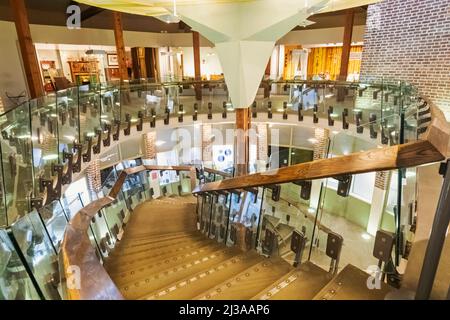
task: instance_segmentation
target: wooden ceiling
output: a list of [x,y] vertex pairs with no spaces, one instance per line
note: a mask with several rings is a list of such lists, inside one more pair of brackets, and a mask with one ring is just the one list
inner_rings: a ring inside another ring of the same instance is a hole
[[[67,7],[74,2],[70,0],[26,0],[29,16],[29,20],[31,24],[53,25],[58,26],[65,26],[67,17],[66,12]],[[181,22],[180,24],[167,24],[154,17],[129,14],[123,14],[124,30],[130,31],[151,32],[166,32],[171,33],[190,32],[190,27]],[[84,14],[88,18],[82,22],[82,27],[88,28],[111,29],[113,28],[111,12],[107,10],[101,10],[81,4],[81,9]],[[308,19],[316,23],[305,28],[300,26],[295,28],[295,30],[302,30],[340,27],[344,27],[345,17],[345,11],[337,11],[312,16]],[[9,6],[9,0],[0,0],[0,20],[12,21],[12,15]],[[365,25],[367,14],[367,6],[355,8],[355,25]]]

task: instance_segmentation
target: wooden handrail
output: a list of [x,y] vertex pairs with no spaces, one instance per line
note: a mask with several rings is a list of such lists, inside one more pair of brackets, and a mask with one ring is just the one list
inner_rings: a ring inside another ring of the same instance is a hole
[[213,182],[198,186],[193,193],[197,194],[206,192],[266,186],[276,184],[280,184],[303,180],[312,180],[338,176],[346,174],[358,174],[377,171],[391,170],[401,168],[413,167],[440,161],[446,159],[450,133],[450,128],[442,112],[428,101],[431,110],[432,120],[426,132],[416,141],[400,145],[392,146],[380,149],[375,149],[338,157],[318,160],[245,176]]
[[77,213],[70,222],[66,228],[60,251],[59,259],[60,273],[65,281],[61,281],[65,295],[65,299],[72,300],[122,300],[123,297],[100,262],[93,247],[90,242],[89,237],[87,232],[93,217],[102,209],[114,202],[128,176],[134,174],[146,171],[188,171],[191,181],[191,187],[194,188],[196,184],[196,174],[195,167],[185,166],[149,166],[143,165],[123,170],[108,196],[92,202]]
[[232,174],[227,172],[217,170],[210,168],[206,168],[205,166],[204,171],[208,173],[213,174],[219,175],[225,178],[232,178],[233,176]]

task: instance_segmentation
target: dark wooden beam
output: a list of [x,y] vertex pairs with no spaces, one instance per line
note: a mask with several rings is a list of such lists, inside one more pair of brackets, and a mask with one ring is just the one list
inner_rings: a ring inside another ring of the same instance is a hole
[[[201,74],[200,53],[200,36],[198,32],[194,31],[193,33],[192,31],[193,37],[193,44],[194,60],[195,80],[201,80]],[[200,85],[196,85],[195,89],[196,95],[196,99],[198,100],[202,100],[202,96],[201,87]]]
[[126,57],[123,34],[122,15],[120,12],[113,11],[114,32],[116,47],[119,64],[119,70],[120,76],[122,81],[129,80],[128,75]]
[[82,11],[81,16],[81,22],[85,21],[99,14],[104,11],[105,11],[105,9],[91,6],[92,7],[87,8],[86,10]]
[[14,20],[16,28],[25,72],[27,80],[29,94],[30,98],[36,98],[44,95],[43,83],[34,45],[32,39],[29,24],[26,6],[24,0],[10,0],[10,6],[12,10]]
[[350,56],[351,46],[353,33],[354,19],[354,9],[349,9],[346,13],[346,17],[343,42],[343,47],[341,59],[341,64],[340,71],[339,80],[346,81],[348,74],[348,68]]
[[249,130],[251,127],[251,123],[250,108],[240,108],[236,110],[236,132],[235,149],[236,151],[235,156],[235,160],[236,176],[242,176],[248,174],[249,156]]

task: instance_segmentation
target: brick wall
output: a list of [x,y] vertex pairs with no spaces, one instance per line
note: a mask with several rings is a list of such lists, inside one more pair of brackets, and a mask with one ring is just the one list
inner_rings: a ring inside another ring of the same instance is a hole
[[428,97],[443,110],[450,121],[450,0],[386,0],[369,6],[362,61],[361,76],[361,81],[383,77],[389,80],[401,80],[409,82],[416,86],[421,94]]

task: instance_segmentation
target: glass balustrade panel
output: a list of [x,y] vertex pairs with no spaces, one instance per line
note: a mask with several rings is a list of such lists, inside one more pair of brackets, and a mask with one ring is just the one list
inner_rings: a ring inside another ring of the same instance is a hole
[[38,284],[46,299],[52,299],[50,300],[60,299],[60,295],[57,289],[59,279],[59,275],[57,256],[51,240],[48,235],[46,230],[37,211],[32,212],[21,218],[11,226],[12,232],[27,262],[29,268],[32,272]]
[[33,284],[27,271],[7,234],[6,230],[0,229],[0,300],[38,300],[41,298]]
[[29,103],[25,103],[0,116],[1,138],[2,166],[2,174],[5,194],[4,198],[8,221],[10,225],[29,212],[30,200],[33,194],[34,186],[38,184],[33,180],[33,161],[32,134],[30,118],[30,107]]
[[61,244],[63,240],[65,230],[68,222],[68,218],[59,200],[51,202],[50,204],[38,209],[38,211],[43,221],[49,236],[56,250],[59,250]]
[[243,197],[244,192],[231,193],[231,198],[229,206],[229,210],[228,217],[229,217],[228,226],[227,240],[226,242],[227,246],[231,246],[238,243],[237,234],[237,225],[241,220],[243,204],[244,204]]
[[73,151],[74,144],[80,142],[80,131],[79,122],[80,124],[79,114],[78,87],[73,87],[68,89],[57,91],[56,97],[58,120],[58,143],[59,145],[58,150],[60,159],[67,160],[63,158],[63,152],[72,153]]
[[210,223],[210,230],[209,237],[214,239],[219,242],[225,242],[226,238],[228,224],[229,202],[229,194],[219,194],[214,198],[214,202],[212,206],[212,215]]
[[80,131],[80,139],[84,146],[84,153],[89,153],[89,145],[93,146],[96,142],[96,136],[102,132],[101,119],[101,108],[102,104],[101,97],[101,88],[99,84],[92,84],[90,85],[85,85],[78,87],[79,97],[79,108],[80,112],[79,115],[80,125],[79,123]]

